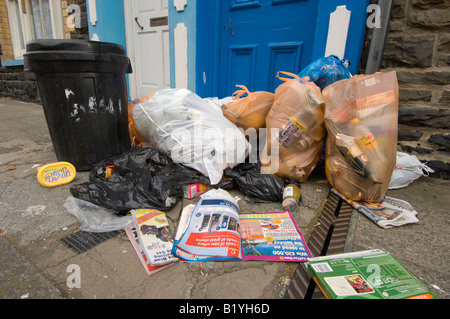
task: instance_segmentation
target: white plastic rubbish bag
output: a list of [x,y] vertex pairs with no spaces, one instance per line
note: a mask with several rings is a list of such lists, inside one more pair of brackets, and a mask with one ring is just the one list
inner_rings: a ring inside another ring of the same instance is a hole
[[397,189],[402,188],[407,186],[413,182],[417,179],[422,176],[427,176],[431,173],[434,173],[434,171],[423,163],[420,162],[418,158],[414,155],[410,155],[402,152],[397,152],[397,156],[396,165],[391,178],[389,186],[389,189]]
[[159,91],[151,98],[133,109],[133,117],[137,130],[150,142],[151,147],[171,157],[173,161],[195,169],[209,178],[212,186],[218,184],[222,178],[224,169],[233,168],[236,164],[244,162],[250,151],[250,145],[246,139],[244,133],[228,120],[218,108],[187,89],[164,89]]
[[80,230],[88,232],[93,232],[97,233],[114,231],[123,229],[127,227],[132,227],[134,223],[131,215],[119,216],[115,211],[101,207],[87,201],[86,201],[72,197],[68,197],[63,205],[69,213],[75,216],[82,224]]

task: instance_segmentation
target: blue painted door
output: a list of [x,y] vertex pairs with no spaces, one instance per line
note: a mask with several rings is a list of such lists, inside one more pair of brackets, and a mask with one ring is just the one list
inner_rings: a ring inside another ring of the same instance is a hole
[[198,0],[197,23],[196,82],[196,92],[204,97],[211,96],[225,97],[231,95],[236,89],[235,84],[246,85],[250,91],[274,91],[281,82],[275,77],[278,71],[297,73],[314,60],[324,56],[327,39],[330,14],[336,10],[337,6],[345,5],[351,14],[345,58],[352,62],[351,70],[354,75],[358,72],[366,26],[368,0],[231,0],[211,1]]
[[280,83],[275,76],[277,72],[282,70],[297,73],[309,62],[311,58],[316,20],[318,1],[309,0],[229,0],[222,1],[221,16],[222,33],[220,53],[220,75],[219,96],[229,96],[234,92],[237,84],[245,85],[251,91],[269,91],[273,92]]

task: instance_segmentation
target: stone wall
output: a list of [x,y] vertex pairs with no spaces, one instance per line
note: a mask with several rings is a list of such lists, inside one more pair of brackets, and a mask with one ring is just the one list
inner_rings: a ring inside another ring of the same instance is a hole
[[[450,0],[394,0],[392,9],[388,35],[386,42],[381,71],[389,71],[393,70],[397,72],[400,90],[398,150],[415,155],[423,162],[436,171],[432,176],[446,179],[450,179]],[[365,55],[367,55],[371,34],[370,29],[366,36]]]
[[10,67],[0,67],[0,98],[11,99],[28,102],[32,102],[39,103],[40,99],[34,74],[26,72],[23,72],[23,66],[14,66]]

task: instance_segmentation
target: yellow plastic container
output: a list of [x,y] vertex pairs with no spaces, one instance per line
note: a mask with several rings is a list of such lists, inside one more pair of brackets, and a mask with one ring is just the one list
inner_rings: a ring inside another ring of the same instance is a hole
[[58,162],[56,163],[48,164],[42,167],[38,167],[37,179],[43,186],[48,187],[54,187],[66,184],[72,182],[76,175],[76,170],[74,166],[70,163],[66,162]]

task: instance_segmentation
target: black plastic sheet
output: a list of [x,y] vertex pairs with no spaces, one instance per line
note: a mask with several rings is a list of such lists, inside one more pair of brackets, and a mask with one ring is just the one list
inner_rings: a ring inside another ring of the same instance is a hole
[[262,174],[260,171],[260,163],[244,163],[238,165],[232,169],[226,169],[224,172],[224,176],[231,179],[235,183],[235,187],[239,189],[243,194],[247,196],[247,200],[254,202],[261,202],[265,201],[274,202],[281,202],[283,195],[283,189],[287,184],[294,183],[300,187],[300,182],[278,177],[274,175],[266,174]]
[[[175,163],[168,157],[152,149],[144,149],[136,147],[128,152],[104,161],[94,165],[90,173],[90,181],[85,183],[72,186],[70,190],[73,196],[116,211],[126,212],[132,209],[145,208],[150,208],[168,211],[175,207],[183,196],[182,185],[197,183],[208,183],[209,179],[205,176],[190,168]],[[112,170],[109,179],[105,176],[108,167]]]
[[[94,165],[90,171],[89,182],[73,185],[70,190],[73,197],[87,201],[106,208],[125,213],[133,209],[146,208],[157,209],[163,211],[168,211],[174,208],[183,197],[182,186],[197,183],[209,185],[209,178],[190,168],[173,162],[170,158],[153,149],[134,147],[128,152],[104,161]],[[260,163],[242,163],[232,169],[228,168],[224,172],[224,177],[221,182],[213,187],[228,190],[238,189],[245,195],[247,200],[254,202],[261,201],[282,201],[282,195],[284,186],[294,181],[267,174],[260,174]]]

